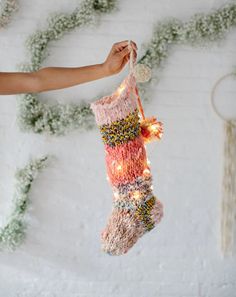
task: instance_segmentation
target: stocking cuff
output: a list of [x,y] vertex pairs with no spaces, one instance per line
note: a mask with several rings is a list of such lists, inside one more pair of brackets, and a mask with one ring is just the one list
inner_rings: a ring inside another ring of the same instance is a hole
[[123,119],[128,115],[133,112],[137,109],[137,103],[136,96],[134,90],[135,83],[135,79],[133,75],[129,75],[122,83],[120,86],[112,95],[103,97],[95,102],[91,103],[90,107],[94,113],[97,125],[99,126],[107,124],[111,124],[112,122],[117,121]]

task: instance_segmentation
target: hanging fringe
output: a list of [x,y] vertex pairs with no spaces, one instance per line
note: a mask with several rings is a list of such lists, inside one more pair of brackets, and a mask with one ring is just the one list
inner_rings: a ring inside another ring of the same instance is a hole
[[236,207],[236,123],[231,121],[227,121],[224,125],[225,134],[224,155],[224,165],[223,188],[222,204],[221,223],[221,245],[222,251],[224,255],[233,255],[235,252],[235,245]]

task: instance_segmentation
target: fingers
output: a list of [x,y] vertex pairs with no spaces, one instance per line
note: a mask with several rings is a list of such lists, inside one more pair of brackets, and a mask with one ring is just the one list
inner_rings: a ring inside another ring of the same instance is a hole
[[[118,42],[113,44],[113,45],[112,49],[117,52],[121,51],[126,47],[128,47],[129,43],[129,41],[127,40],[123,40],[125,41]],[[133,41],[131,41],[130,44],[133,49],[133,50],[137,51],[137,46],[135,42]]]
[[131,40],[131,43],[130,43],[132,47],[136,52],[138,48],[137,47],[136,43]]
[[119,53],[120,57],[123,58],[130,53],[130,49],[128,46],[126,47],[121,51]]
[[[131,50],[128,46],[126,47],[120,52],[117,54],[123,59],[127,58],[129,61],[130,56],[130,52]],[[137,57],[137,53],[136,50],[133,50],[133,55],[135,61]]]
[[129,60],[129,55],[127,55],[123,60],[122,64],[121,65],[121,71],[128,62]]

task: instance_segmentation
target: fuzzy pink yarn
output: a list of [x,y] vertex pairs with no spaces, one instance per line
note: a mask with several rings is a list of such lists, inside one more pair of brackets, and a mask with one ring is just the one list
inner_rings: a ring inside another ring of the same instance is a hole
[[134,91],[136,87],[136,82],[134,77],[131,73],[113,94],[102,98],[91,104],[91,107],[95,115],[96,122],[100,128],[105,146],[105,156],[107,173],[109,181],[114,191],[113,206],[112,212],[108,220],[107,225],[101,235],[102,249],[110,255],[121,255],[126,253],[138,240],[144,234],[154,228],[160,221],[163,215],[163,207],[160,201],[152,194],[151,174],[147,159],[146,150],[144,144],[144,140],[141,134],[138,114],[133,113],[137,108],[137,93]]
[[[134,90],[132,86],[134,83],[134,76],[130,76],[125,79],[117,90],[113,94],[109,96],[105,96],[91,104],[91,108],[95,115],[96,123],[100,126],[106,124],[110,124],[115,121],[125,118],[129,113],[134,111],[137,107],[137,103],[135,99],[135,94]],[[118,90],[123,88],[124,85],[124,89],[120,94]]]
[[[106,156],[106,161],[107,173],[110,180],[111,184],[116,185],[115,186],[121,183],[133,182],[137,177],[142,175],[146,167],[147,169],[147,162],[146,151],[144,146],[142,137],[140,136],[133,140],[132,140],[127,143],[122,144],[113,148],[107,145],[105,146]],[[117,170],[117,168],[121,168],[121,170]]]
[[138,219],[131,215],[129,211],[125,210],[114,209],[111,214],[108,220],[107,226],[101,235],[102,243],[102,250],[112,255],[121,255],[127,253],[128,251],[146,231]]

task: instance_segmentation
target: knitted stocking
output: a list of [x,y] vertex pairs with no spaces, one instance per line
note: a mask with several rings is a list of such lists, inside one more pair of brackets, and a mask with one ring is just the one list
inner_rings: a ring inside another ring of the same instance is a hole
[[160,221],[163,214],[163,208],[161,202],[157,200],[152,191],[152,179],[146,153],[144,142],[144,138],[141,133],[139,114],[137,102],[136,81],[132,71],[116,91],[111,96],[107,96],[91,104],[91,108],[95,115],[96,121],[99,127],[105,147],[107,175],[113,190],[113,209],[108,221],[107,225],[101,236],[103,250],[108,253],[114,255],[120,255],[126,253],[144,233],[151,230]]

